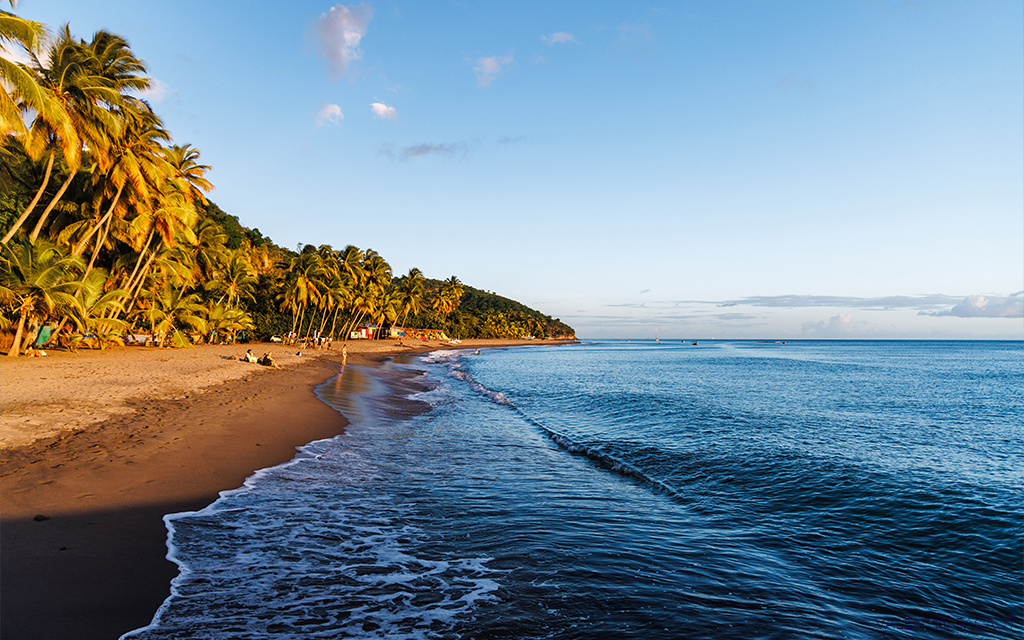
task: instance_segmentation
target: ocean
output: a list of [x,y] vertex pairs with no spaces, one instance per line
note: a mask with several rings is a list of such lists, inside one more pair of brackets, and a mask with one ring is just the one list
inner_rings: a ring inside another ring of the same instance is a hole
[[[152,625],[124,637],[156,638],[717,638],[1024,638],[1024,524],[1021,489],[1024,476],[1024,342],[592,341],[578,345],[439,352],[375,367],[353,366],[318,389],[318,397],[351,419],[345,435],[308,444],[293,462],[262,471],[202,511],[168,516],[170,557],[183,569]],[[417,395],[431,410],[414,417],[391,411],[384,401],[389,374],[418,376],[431,389]]]

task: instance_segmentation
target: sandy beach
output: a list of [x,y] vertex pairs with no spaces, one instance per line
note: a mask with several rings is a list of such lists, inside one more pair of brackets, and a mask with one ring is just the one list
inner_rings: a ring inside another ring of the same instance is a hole
[[[239,487],[252,472],[290,460],[297,446],[344,432],[344,417],[315,398],[314,388],[342,370],[340,351],[305,351],[298,357],[294,346],[251,344],[256,356],[269,352],[283,367],[279,370],[234,360],[247,346],[205,346],[182,350],[136,347],[74,353],[55,352],[46,358],[0,359],[0,636],[7,638],[113,638],[147,623],[166,596],[177,566],[166,560],[166,531],[161,517],[168,513],[200,509],[216,499],[219,492]],[[398,354],[440,349],[553,343],[469,339],[456,347],[435,342],[402,347],[393,342],[348,342],[348,364],[374,364]],[[394,389],[395,410],[414,412],[417,407],[402,398],[408,388]]]

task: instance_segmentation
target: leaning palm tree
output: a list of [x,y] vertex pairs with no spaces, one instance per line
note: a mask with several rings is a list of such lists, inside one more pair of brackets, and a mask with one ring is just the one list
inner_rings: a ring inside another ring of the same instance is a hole
[[[33,74],[39,93],[37,101],[40,107],[23,138],[23,146],[27,155],[35,162],[47,157],[42,181],[35,195],[12,226],[0,241],[5,244],[18,232],[35,208],[48,185],[58,152],[62,155],[69,173],[73,175],[79,166],[81,149],[80,122],[76,122],[68,108],[69,102],[65,95],[66,84],[54,78],[80,79],[82,75],[76,71],[83,55],[81,50],[71,38],[66,26],[49,55],[50,64],[45,66],[40,62],[36,51],[29,51],[33,62]],[[91,87],[94,83],[87,81],[83,84]],[[50,72],[55,68],[59,70],[56,75]]]
[[[59,107],[39,84],[38,77],[25,65],[0,56],[0,139],[5,138],[9,135],[25,135],[28,131],[22,118],[22,107],[41,113],[46,113],[49,119],[59,118],[57,111]],[[6,11],[0,10],[0,45],[7,47],[19,47],[29,54],[39,54],[46,31],[42,23],[24,19]],[[15,2],[11,0],[11,7],[14,8]]]
[[7,356],[19,356],[26,326],[29,321],[43,321],[51,316],[79,311],[81,304],[74,295],[82,287],[77,277],[83,266],[81,257],[75,256],[65,256],[56,246],[44,241],[34,243],[25,238],[21,243],[4,245],[0,254],[0,303],[11,310],[18,318],[14,342]]
[[[116,113],[125,102],[125,94],[150,87],[150,79],[143,75],[146,71],[144,64],[134,56],[125,39],[105,31],[97,31],[89,43],[71,41],[66,26],[51,57],[51,67],[44,74],[55,94],[64,105],[77,131],[80,143],[89,150],[98,171],[105,171],[113,160],[108,153],[110,139],[119,136],[122,123]],[[33,240],[38,237],[49,214],[60,200],[77,172],[69,160],[67,178],[40,216],[30,235]]]
[[301,253],[290,260],[287,272],[282,308],[291,309],[293,318],[292,327],[292,333],[298,331],[298,335],[302,335],[302,327],[304,323],[305,311],[310,303],[316,304],[321,295],[325,273],[320,256],[312,245],[307,245]]

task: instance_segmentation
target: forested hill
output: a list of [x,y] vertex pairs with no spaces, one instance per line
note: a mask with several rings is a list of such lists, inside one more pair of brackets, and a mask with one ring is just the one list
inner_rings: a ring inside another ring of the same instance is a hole
[[105,346],[135,334],[152,334],[160,345],[184,346],[200,342],[263,339],[283,334],[349,336],[354,328],[373,327],[373,336],[386,336],[389,326],[441,329],[450,337],[540,338],[573,336],[572,328],[522,304],[466,286],[454,275],[442,281],[429,279],[418,269],[395,275],[385,258],[371,249],[304,244],[292,250],[279,246],[206,198],[213,188],[197,147],[176,143],[152,105],[135,95],[151,85],[145,64],[121,36],[100,30],[87,41],[62,28],[45,44],[46,26],[0,10],[0,40],[23,51],[34,62],[0,65],[0,340],[13,356],[29,345]]

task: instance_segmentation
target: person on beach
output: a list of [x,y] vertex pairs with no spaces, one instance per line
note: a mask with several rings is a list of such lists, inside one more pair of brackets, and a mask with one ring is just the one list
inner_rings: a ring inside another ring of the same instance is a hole
[[271,367],[278,369],[281,369],[280,365],[274,360],[270,357],[269,353],[265,353],[257,362],[259,365]]
[[253,354],[251,349],[248,349],[244,355],[237,360],[244,362],[256,363],[257,359]]

